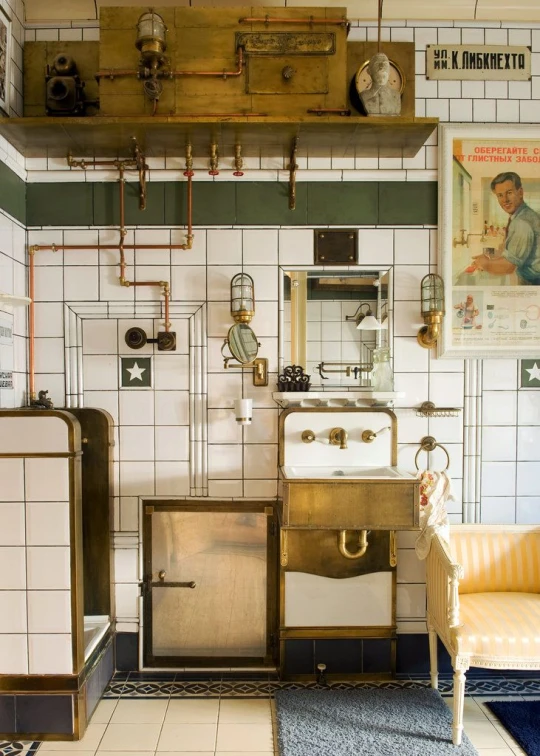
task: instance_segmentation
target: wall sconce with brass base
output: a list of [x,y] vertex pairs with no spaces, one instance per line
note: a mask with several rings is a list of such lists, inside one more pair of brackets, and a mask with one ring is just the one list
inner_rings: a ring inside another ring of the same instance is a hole
[[435,347],[440,333],[440,326],[445,315],[444,294],[444,283],[442,278],[438,274],[431,273],[424,276],[421,282],[421,313],[425,324],[419,331],[417,335],[417,341],[424,348],[431,349]]
[[[253,369],[253,386],[268,386],[268,359],[257,357],[258,349],[260,345],[254,332],[248,324],[251,320],[255,312],[254,289],[253,279],[247,273],[239,273],[232,278],[231,285],[230,311],[235,323],[229,330],[221,349],[225,369]],[[225,346],[229,349],[230,355],[223,354]],[[238,364],[228,364],[234,359]]]

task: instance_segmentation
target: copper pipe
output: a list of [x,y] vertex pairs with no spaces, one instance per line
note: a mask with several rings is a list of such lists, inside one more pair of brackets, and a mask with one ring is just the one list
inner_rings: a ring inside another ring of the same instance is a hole
[[[161,78],[169,78],[185,76],[213,76],[226,78],[229,77],[236,77],[241,75],[244,67],[243,49],[239,47],[237,53],[237,68],[233,71],[188,71],[176,70],[172,71],[164,70],[156,72],[156,75]],[[96,78],[114,78],[118,76],[125,76],[143,78],[138,70],[118,69],[111,69],[108,71],[99,71],[95,74]]]
[[340,25],[347,25],[347,19],[327,18],[312,18],[314,17],[295,19],[296,18],[266,17],[245,17],[239,19],[239,23],[272,23],[295,24],[317,24]]
[[187,186],[187,216],[188,214],[187,223],[187,244],[182,247],[186,249],[191,249],[193,237],[192,226],[192,183],[193,171],[188,171],[187,174],[188,185]]
[[91,167],[100,166],[108,166],[119,170],[121,167],[125,169],[130,167],[137,168],[137,160],[133,158],[127,159],[120,159],[116,158],[109,160],[93,160],[89,162],[83,159],[79,160],[73,159],[72,155],[68,153],[67,160],[69,167],[79,167],[85,170]]
[[[58,245],[52,244],[50,245],[32,245],[29,249],[37,251],[42,250],[49,251],[78,250],[119,250],[119,244],[109,245],[102,245],[98,244],[92,245]],[[159,244],[161,245],[124,244],[124,249],[135,250],[140,250],[163,249],[169,250],[178,249],[187,249],[186,244]]]
[[165,284],[163,292],[164,299],[165,319],[165,325],[164,323],[165,330],[168,334],[171,324],[169,319],[170,315],[170,310],[169,306],[170,302],[170,289],[169,284]]
[[[35,399],[35,308],[34,304],[35,286],[35,252],[42,250],[47,251],[82,250],[118,250],[120,254],[120,284],[126,286],[162,286],[165,303],[165,331],[168,332],[170,327],[169,316],[170,294],[170,286],[168,282],[130,282],[125,279],[125,249],[141,250],[154,249],[179,249],[184,250],[192,248],[193,237],[192,228],[192,184],[193,170],[186,170],[185,174],[188,180],[187,197],[187,240],[185,244],[151,245],[124,244],[123,240],[126,234],[125,223],[125,211],[123,170],[125,166],[117,166],[120,172],[120,240],[117,245],[107,244],[83,245],[30,245],[29,250],[29,297],[31,301],[29,305],[29,354],[28,363],[30,400]],[[112,165],[109,161],[96,161],[96,164]],[[187,148],[186,153],[186,165],[189,166],[189,152]]]
[[116,76],[133,76],[140,77],[140,73],[138,70],[122,69],[111,69],[108,71],[100,71],[96,72],[95,77],[98,78],[106,78],[108,77],[112,79]]
[[120,226],[119,230],[120,236],[119,242],[120,264],[120,280],[121,284],[125,277],[125,264],[124,243],[124,239],[126,235],[125,222],[125,194],[124,189],[125,185],[124,174],[124,170],[122,166],[119,166],[119,196],[120,218]]
[[28,360],[29,378],[29,396],[31,402],[36,399],[35,387],[35,306],[34,302],[35,292],[35,251],[32,249],[29,250],[29,295],[30,299],[29,310],[29,356]]
[[125,283],[128,286],[164,286],[166,282],[160,281],[130,281]]
[[237,51],[237,69],[234,71],[206,71],[202,72],[196,71],[177,71],[163,72],[163,76],[177,77],[182,76],[217,76],[225,78],[230,77],[236,77],[242,74],[244,63],[243,52],[243,48],[239,47]]

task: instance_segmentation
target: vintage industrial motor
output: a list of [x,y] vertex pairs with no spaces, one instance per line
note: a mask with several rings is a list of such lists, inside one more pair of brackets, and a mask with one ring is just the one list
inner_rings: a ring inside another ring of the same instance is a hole
[[84,114],[85,105],[84,92],[84,83],[80,78],[75,60],[66,54],[61,53],[54,58],[52,67],[47,66],[46,77],[46,111],[48,115],[77,115]]

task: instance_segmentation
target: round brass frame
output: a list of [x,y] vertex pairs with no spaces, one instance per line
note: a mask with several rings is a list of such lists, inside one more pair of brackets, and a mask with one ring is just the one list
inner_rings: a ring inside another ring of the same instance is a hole
[[[369,87],[361,86],[360,79],[365,72],[370,61],[368,58],[358,69],[354,78],[356,91],[359,95],[363,91]],[[393,60],[389,59],[390,66],[399,74],[400,80],[400,86],[398,90],[401,95],[405,88],[406,82],[406,78],[403,70],[400,65]]]

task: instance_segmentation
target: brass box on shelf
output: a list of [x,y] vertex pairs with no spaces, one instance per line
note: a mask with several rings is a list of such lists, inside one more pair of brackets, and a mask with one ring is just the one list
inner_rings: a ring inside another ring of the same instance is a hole
[[[346,8],[272,8],[247,6],[230,8],[172,8],[154,7],[167,26],[165,55],[168,59],[166,67],[173,74],[158,77],[163,89],[156,108],[159,115],[176,115],[255,114],[290,117],[306,115],[309,108],[345,109],[347,100],[347,58],[346,25],[334,22],[346,18]],[[137,20],[148,8],[142,7],[102,7],[100,11],[100,43],[99,68],[103,72],[115,69],[136,70],[139,62],[139,53],[135,46]],[[105,116],[152,115],[154,102],[143,94],[143,82],[135,76],[101,77],[100,88],[100,114]],[[217,72],[215,76],[183,75],[179,72]],[[237,51],[242,48],[243,60],[241,73],[233,75],[240,68]],[[283,18],[283,22],[264,22],[265,16]],[[294,21],[306,18],[306,23]],[[310,16],[317,22],[311,25]]]

